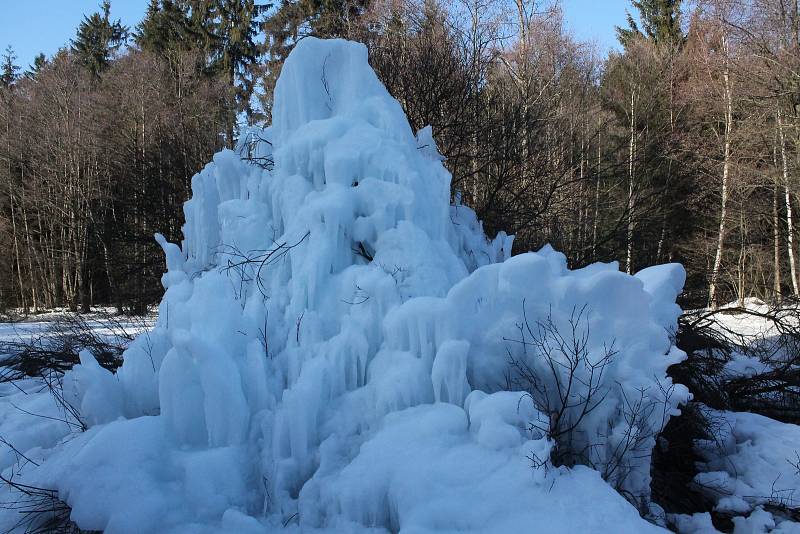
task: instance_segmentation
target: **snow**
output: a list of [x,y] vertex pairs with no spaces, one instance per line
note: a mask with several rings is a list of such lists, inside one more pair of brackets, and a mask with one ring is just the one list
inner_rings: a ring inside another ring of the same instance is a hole
[[[779,534],[797,534],[800,530],[800,525],[790,521],[777,522],[772,514],[758,507],[750,515],[733,517],[733,534],[762,534],[766,533]],[[675,521],[676,529],[679,534],[716,534],[720,532],[713,526],[710,513],[706,512],[689,515],[672,516]]]
[[[331,474],[314,477],[300,494],[300,505],[312,521],[325,516],[341,515],[352,521],[368,525],[387,525],[391,531],[426,532],[457,531],[502,532],[525,532],[533,526],[547,532],[613,531],[618,532],[655,532],[661,530],[640,520],[636,511],[622,497],[610,493],[596,472],[583,467],[551,473],[532,469],[526,456],[533,451],[546,458],[549,445],[542,440],[525,441],[516,427],[488,419],[492,407],[486,406],[487,420],[482,421],[477,432],[463,410],[451,404],[441,403],[416,407],[386,416],[382,429],[362,447],[357,458],[340,470],[322,463],[321,470],[331,470]],[[481,403],[491,404],[495,395],[501,395],[500,404],[514,414],[519,395],[503,392],[484,398]],[[485,430],[492,431],[494,443],[475,442],[469,434],[480,434]],[[587,501],[605,508],[599,513],[574,513],[584,508]],[[505,425],[511,430],[505,443],[496,442],[503,435],[500,425]]]
[[[547,458],[558,444],[547,435],[544,402],[564,408],[564,420],[575,424],[572,441],[615,486],[645,501],[649,495],[650,459],[655,434],[689,397],[685,387],[671,383],[665,369],[685,357],[669,340],[680,310],[674,303],[686,277],[680,265],[657,266],[629,277],[612,262],[569,271],[565,257],[549,247],[511,257],[512,237],[502,233],[488,241],[472,209],[450,201],[450,178],[428,127],[414,135],[398,102],[391,98],[368,65],[366,47],[346,41],[305,38],[290,53],[276,87],[273,125],[260,132],[256,153],[275,162],[270,170],[245,162],[233,151],[222,151],[193,179],[181,246],[155,236],[166,256],[165,291],[154,330],[139,336],[125,352],[123,365],[114,376],[87,357],[65,376],[65,393],[89,425],[87,432],[64,431],[24,442],[36,463],[5,464],[23,483],[57,489],[80,527],[108,532],[258,532],[275,529],[342,532],[526,531],[567,532],[593,531],[640,532],[659,531],[591,468],[555,466]],[[536,348],[543,324],[568,337],[572,327],[585,356],[563,398],[557,396],[572,360],[568,349],[549,338]],[[545,398],[506,383],[514,359],[541,376]],[[583,417],[579,411],[594,389],[603,402]],[[18,422],[1,421],[0,433]]]
[[[154,325],[154,317],[149,315],[140,319],[133,320],[120,318],[114,318],[114,309],[99,307],[94,307],[90,313],[82,314],[81,318],[94,334],[111,342],[118,343],[123,341],[119,337],[123,330],[127,334],[133,335],[143,333],[149,330]],[[53,326],[57,326],[58,322],[69,317],[72,312],[62,308],[56,308],[46,312],[35,314],[23,321],[11,322],[0,322],[0,343],[25,341],[34,336],[47,335]]]
[[691,515],[683,514],[673,516],[672,518],[676,531],[681,534],[716,534],[719,532],[713,525],[710,513],[707,512],[703,513],[696,513]]
[[727,340],[732,350],[730,354],[724,354],[718,351],[714,355],[723,366],[719,376],[727,380],[745,378],[772,371],[783,366],[795,356],[790,335],[787,343],[787,330],[800,327],[797,323],[798,311],[795,304],[787,302],[780,306],[770,306],[755,298],[746,298],[742,303],[735,301],[721,306],[718,312],[711,314],[709,310],[694,310],[695,316],[706,317],[700,320],[700,326],[712,329],[721,338]]
[[749,512],[764,504],[782,503],[797,506],[795,492],[800,486],[800,470],[792,464],[798,462],[797,453],[800,442],[800,426],[783,423],[753,413],[710,411],[710,417],[720,428],[716,441],[699,443],[699,450],[705,461],[694,481],[716,501],[716,511]]
[[[716,411],[705,408],[705,414],[718,429],[714,441],[702,441],[697,444],[697,449],[704,461],[699,464],[694,484],[715,503],[714,511],[732,516],[734,534],[793,533],[800,532],[800,523],[793,522],[779,511],[784,507],[797,507],[796,492],[800,485],[797,450],[800,443],[800,426],[776,421],[760,415],[742,412]],[[691,515],[674,515],[670,517],[680,533],[716,533],[708,512]]]
[[[698,473],[694,480],[695,487],[705,494],[713,504],[715,513],[731,519],[735,534],[800,532],[800,523],[794,522],[781,510],[798,506],[797,490],[800,486],[798,447],[800,443],[800,426],[781,422],[757,414],[714,410],[700,405],[705,417],[710,421],[713,439],[697,441],[695,449],[703,460],[697,465]],[[731,341],[733,349],[718,378],[731,379],[772,371],[787,356],[793,356],[781,344],[780,333],[768,316],[774,314],[790,327],[795,321],[796,310],[790,302],[779,308],[771,307],[758,299],[748,298],[743,303],[733,302],[721,307],[723,313],[716,313],[707,325]],[[699,513],[692,515],[670,515],[669,519],[680,533],[717,533],[709,513]],[[742,348],[741,343],[752,346]]]
[[122,416],[123,411],[122,402],[122,391],[119,387],[116,378],[112,372],[102,367],[88,350],[84,350],[79,353],[80,364],[75,365],[72,370],[67,376],[63,386],[64,395],[78,410],[87,424],[94,425],[108,423]]
[[754,339],[767,339],[778,334],[774,322],[766,319],[763,315],[776,314],[778,318],[788,325],[796,324],[796,309],[793,303],[789,302],[778,308],[771,306],[756,298],[747,298],[740,304],[738,300],[719,307],[723,313],[715,315],[714,319],[721,334],[735,333],[736,337],[731,340],[735,343],[742,337]]

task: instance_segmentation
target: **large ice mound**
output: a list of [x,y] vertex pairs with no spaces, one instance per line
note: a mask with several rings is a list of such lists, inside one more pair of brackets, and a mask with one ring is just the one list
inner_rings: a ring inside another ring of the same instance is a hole
[[[193,197],[185,205],[184,240],[180,246],[158,239],[166,254],[165,292],[155,330],[134,340],[116,377],[87,359],[65,378],[65,391],[91,428],[36,453],[41,460],[22,469],[23,481],[57,489],[81,527],[115,532],[262,532],[271,528],[344,531],[644,532],[655,528],[593,470],[583,466],[553,468],[546,460],[557,446],[541,429],[553,417],[509,381],[514,360],[546,380],[561,380],[531,340],[538,322],[561,328],[578,318],[589,360],[614,353],[599,377],[578,374],[566,404],[578,406],[587,384],[602,383],[603,402],[582,418],[571,439],[598,471],[616,465],[605,477],[628,494],[647,501],[653,434],[689,395],[666,376],[666,368],[682,357],[669,340],[680,311],[674,303],[685,279],[682,267],[668,264],[628,277],[613,262],[570,271],[563,255],[550,248],[510,257],[512,238],[502,233],[489,242],[471,209],[450,203],[450,178],[428,127],[414,135],[398,102],[392,99],[368,65],[366,47],[349,41],[301,39],[287,60],[275,91],[273,125],[248,136],[250,153],[262,166],[243,160],[236,151],[222,151],[192,182]],[[555,350],[555,369],[568,364]],[[646,407],[630,417],[637,402]]]

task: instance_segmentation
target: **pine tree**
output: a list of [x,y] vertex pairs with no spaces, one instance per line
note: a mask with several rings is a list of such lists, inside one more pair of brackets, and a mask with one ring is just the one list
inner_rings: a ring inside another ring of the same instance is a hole
[[[626,125],[628,192],[627,206],[628,226],[626,236],[628,267],[635,262],[635,255],[649,263],[657,263],[667,257],[676,236],[686,229],[676,222],[684,219],[685,204],[680,195],[689,176],[680,173],[674,148],[681,115],[676,104],[676,86],[679,69],[677,61],[685,40],[680,21],[681,0],[632,0],[632,5],[638,10],[640,24],[628,12],[628,28],[616,27],[618,38],[624,49],[623,53],[611,57],[607,65],[605,80],[609,85],[605,93],[614,95],[609,102],[609,107],[614,110],[618,123]],[[658,244],[649,251],[643,249],[653,243]]]
[[104,0],[102,6],[102,13],[95,13],[83,19],[78,28],[76,39],[72,40],[72,50],[79,60],[95,78],[99,77],[101,72],[105,69],[113,53],[127,41],[128,29],[118,20],[112,23],[110,19],[110,0]]
[[217,4],[218,0],[184,0],[188,3],[190,16],[190,27],[194,40],[198,49],[203,51],[207,58],[211,58],[218,46],[219,36],[215,33],[218,22],[218,8]]
[[645,38],[659,44],[676,44],[684,41],[684,35],[681,28],[680,18],[681,12],[681,0],[631,0],[632,5],[638,10],[642,27],[641,30],[631,14],[627,11],[628,28],[616,27],[618,39],[626,49],[634,39]]
[[0,65],[0,85],[4,88],[9,88],[17,80],[18,76],[19,67],[15,64],[16,56],[11,46],[8,46],[5,51],[2,57],[2,65]]

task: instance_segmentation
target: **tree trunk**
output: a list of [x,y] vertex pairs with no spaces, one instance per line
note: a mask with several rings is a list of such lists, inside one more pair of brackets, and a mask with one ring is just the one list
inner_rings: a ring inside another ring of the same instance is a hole
[[774,263],[773,272],[774,270],[774,290],[775,298],[779,303],[782,299],[780,253],[780,234],[779,203],[779,186],[776,180],[773,190],[773,202],[772,206],[773,228],[773,241]]
[[600,127],[600,119],[598,113],[598,138],[597,161],[597,171],[595,187],[594,204],[594,210],[592,236],[592,260],[597,262],[597,235],[598,229],[599,207],[600,191],[601,171],[602,149],[602,135]]
[[781,156],[781,165],[786,209],[787,231],[787,245],[790,268],[790,273],[793,295],[798,296],[798,284],[797,269],[793,243],[793,218],[787,159],[785,139],[781,110],[779,105],[777,116],[777,121],[779,140],[779,149]]
[[[724,120],[725,128],[724,137],[723,160],[720,209],[720,217],[716,250],[711,275],[709,290],[709,304],[712,309],[716,309],[718,305],[717,289],[724,250],[728,201],[728,196],[731,152],[732,108],[732,92],[728,65],[726,56],[723,74]],[[724,34],[722,40],[723,48],[727,57],[727,41]]]
[[636,148],[635,129],[635,101],[637,89],[635,87],[631,93],[630,106],[630,117],[629,132],[630,136],[629,143],[629,188],[627,202],[627,211],[628,219],[626,237],[626,272],[631,275],[633,271],[633,244],[634,222],[634,211],[635,207],[634,200],[634,161]]

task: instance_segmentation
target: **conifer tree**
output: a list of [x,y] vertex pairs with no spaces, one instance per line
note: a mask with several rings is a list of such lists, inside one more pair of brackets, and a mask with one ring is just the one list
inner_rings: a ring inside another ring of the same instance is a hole
[[25,76],[31,79],[35,79],[41,70],[47,65],[47,61],[46,57],[44,53],[39,53],[34,59],[33,63],[29,67],[27,71],[25,72]]
[[212,0],[150,0],[145,16],[137,27],[134,37],[135,42],[140,48],[164,55],[171,51],[178,50],[186,51],[193,50],[201,51],[206,57],[206,68],[210,63],[210,59],[213,54],[217,39],[214,33],[215,21],[218,12]]
[[105,69],[114,52],[126,42],[128,34],[128,28],[122,25],[120,20],[110,22],[110,9],[111,5],[109,0],[104,0],[102,4],[102,13],[95,13],[90,16],[85,16],[78,28],[76,39],[72,40],[72,50],[80,62],[95,78],[99,77],[101,72]]
[[4,88],[9,88],[16,80],[18,76],[19,67],[15,64],[16,58],[12,47],[8,45],[2,57],[2,65],[0,65],[0,85]]
[[257,41],[262,23],[261,16],[272,6],[256,4],[254,0],[151,0],[144,19],[137,29],[135,40],[140,48],[164,55],[173,50],[199,50],[205,57],[205,69],[208,74],[222,77],[236,92],[236,109],[232,111],[231,125],[227,132],[232,140],[235,114],[241,112],[251,115],[250,99],[253,94],[256,78],[252,70],[263,54],[263,45]]
[[238,77],[242,84],[239,97],[248,97],[252,92],[252,81],[249,77],[248,68],[256,62],[262,53],[261,47],[256,41],[262,21],[260,17],[272,6],[268,5],[256,5],[255,0],[218,0],[216,4],[218,16],[214,30],[217,40],[215,64],[219,70],[223,72],[229,83],[234,84]]
[[618,39],[623,46],[627,48],[632,40],[639,37],[645,38],[659,44],[680,43],[684,38],[681,26],[680,14],[681,0],[632,0],[632,5],[638,10],[641,23],[641,29],[629,11],[627,15],[628,28],[616,27]]
[[212,29],[214,36],[214,53],[212,68],[220,72],[236,90],[237,112],[246,112],[249,117],[252,112],[250,101],[255,85],[255,78],[252,68],[263,54],[263,47],[256,41],[262,24],[261,17],[272,5],[257,5],[254,0],[214,0],[215,19]]
[[158,53],[163,55],[171,50],[188,50],[193,49],[198,45],[192,30],[189,15],[189,6],[184,2],[173,0],[151,0],[143,20],[138,26],[134,39],[136,43],[140,48]]

